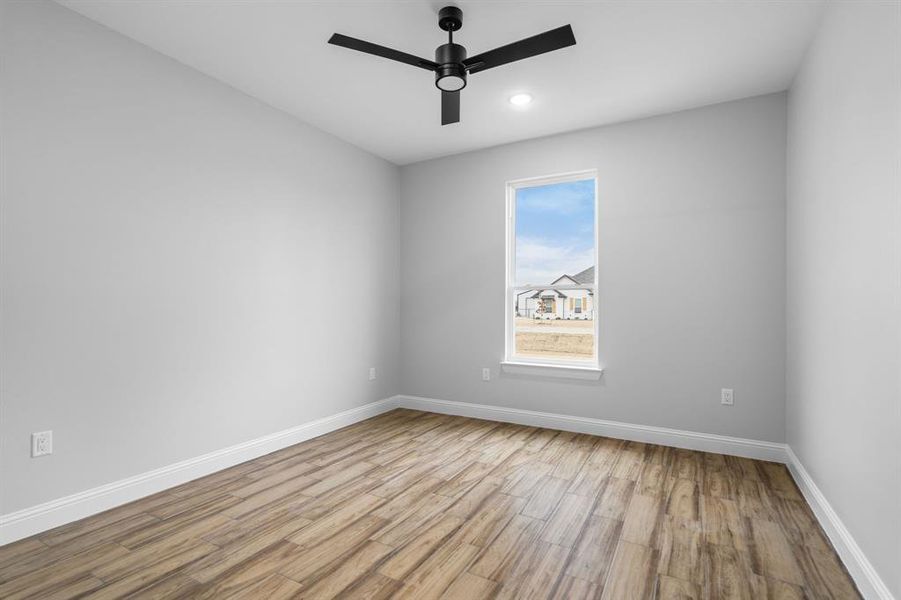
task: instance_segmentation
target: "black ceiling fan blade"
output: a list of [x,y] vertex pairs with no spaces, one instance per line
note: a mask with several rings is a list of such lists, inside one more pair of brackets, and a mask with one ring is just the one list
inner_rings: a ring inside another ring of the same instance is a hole
[[442,125],[456,123],[460,121],[460,91],[452,92],[442,91],[441,113],[442,121]]
[[576,41],[570,24],[552,30],[467,58],[464,62],[470,73],[474,73],[538,55],[574,45]]
[[343,35],[335,32],[327,42],[331,44],[366,53],[386,58],[418,67],[431,71],[437,69],[439,65],[433,61],[400,51],[369,42]]

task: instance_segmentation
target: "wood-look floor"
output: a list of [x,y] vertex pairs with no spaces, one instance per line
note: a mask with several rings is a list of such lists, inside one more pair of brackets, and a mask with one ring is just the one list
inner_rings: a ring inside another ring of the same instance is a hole
[[783,465],[558,431],[402,410],[398,410],[40,535],[0,548],[0,598],[325,598],[478,598],[732,599],[856,598],[860,597]]

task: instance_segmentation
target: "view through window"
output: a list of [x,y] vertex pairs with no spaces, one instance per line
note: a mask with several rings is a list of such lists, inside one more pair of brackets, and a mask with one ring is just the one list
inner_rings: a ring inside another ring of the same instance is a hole
[[597,288],[596,273],[597,243],[596,179],[593,171],[508,183],[507,361],[586,366],[597,366]]

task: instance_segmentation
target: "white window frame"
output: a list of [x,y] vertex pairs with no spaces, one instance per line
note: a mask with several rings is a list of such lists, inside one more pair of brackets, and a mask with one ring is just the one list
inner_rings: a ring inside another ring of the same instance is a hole
[[[538,375],[573,377],[583,379],[597,379],[602,371],[599,353],[600,320],[598,311],[599,285],[599,207],[597,170],[591,169],[560,174],[515,180],[506,182],[506,261],[505,326],[505,357],[502,364],[505,372]],[[516,192],[520,189],[582,180],[594,179],[594,213],[595,217],[594,238],[595,258],[594,281],[588,284],[560,285],[533,282],[529,285],[517,285],[515,280],[516,272]],[[559,290],[588,289],[592,294],[593,331],[593,359],[561,359],[518,356],[515,352],[515,305],[517,294],[530,289]]]

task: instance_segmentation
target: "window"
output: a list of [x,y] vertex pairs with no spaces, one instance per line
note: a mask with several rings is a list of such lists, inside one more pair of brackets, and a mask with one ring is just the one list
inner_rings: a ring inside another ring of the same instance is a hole
[[598,370],[597,269],[597,207],[596,174],[592,171],[511,182],[507,184],[507,292],[505,365],[572,367]]
[[543,308],[538,309],[542,312],[546,314],[553,314],[556,312],[555,299],[553,296],[544,296],[542,298]]

